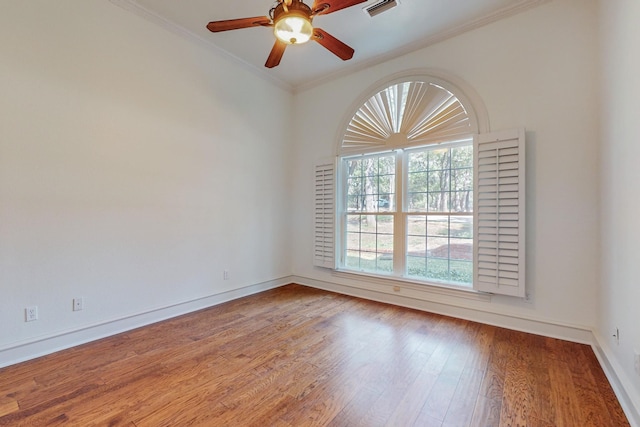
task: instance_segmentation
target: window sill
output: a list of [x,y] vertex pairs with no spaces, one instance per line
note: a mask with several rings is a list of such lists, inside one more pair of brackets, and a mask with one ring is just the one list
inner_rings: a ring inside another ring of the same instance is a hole
[[440,296],[461,298],[476,301],[491,302],[491,294],[477,291],[473,289],[443,284],[413,281],[407,278],[383,276],[369,273],[349,270],[333,270],[331,274],[335,277],[362,282],[364,280],[368,283],[377,285],[377,291],[410,297],[414,297],[418,294],[427,294],[435,297]]

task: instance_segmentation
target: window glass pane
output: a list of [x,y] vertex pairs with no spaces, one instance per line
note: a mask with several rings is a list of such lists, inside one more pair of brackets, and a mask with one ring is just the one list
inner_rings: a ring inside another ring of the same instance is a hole
[[391,255],[388,255],[380,257],[376,265],[376,269],[375,271],[379,273],[385,273],[387,274],[393,272],[393,258]]
[[346,251],[345,263],[345,267],[352,268],[350,269],[360,270],[361,260],[359,251],[353,251],[347,250],[349,251]]
[[355,233],[359,233],[361,228],[360,217],[360,215],[348,215],[347,218],[347,232]]
[[473,168],[464,168],[462,169],[452,169],[451,174],[451,190],[473,190]]
[[410,193],[408,196],[407,207],[408,211],[413,212],[426,212],[428,207],[428,193]]
[[466,284],[470,285],[472,283],[473,271],[473,265],[472,261],[455,261],[453,259],[450,263],[450,281],[462,284]]
[[436,192],[438,193],[431,192],[427,194],[427,201],[428,203],[427,210],[431,212],[447,212],[449,209],[449,201],[450,193],[445,191],[441,192]]
[[393,211],[395,204],[395,195],[391,194],[383,194],[378,195],[378,197],[375,201],[378,211]]
[[427,171],[422,171],[420,172],[415,172],[409,173],[408,178],[408,186],[407,190],[409,193],[418,192],[425,192],[428,190],[427,179]]
[[451,238],[449,244],[449,255],[450,259],[472,261],[473,257],[473,245],[471,239],[465,239]]
[[389,215],[347,215],[347,226],[345,256],[345,266],[364,271],[389,273],[393,271],[393,216]]
[[395,172],[395,155],[387,155],[379,158],[379,175],[393,175]]
[[378,180],[378,195],[389,194],[394,192],[395,180],[393,175],[381,175]]
[[376,252],[377,244],[376,238],[376,234],[374,233],[362,232],[360,235],[360,250],[366,252]]
[[454,212],[467,212],[471,213],[473,208],[472,191],[462,191],[454,192],[456,191],[450,193],[450,204],[451,202],[450,210]]
[[473,149],[471,144],[466,146],[431,149],[408,153],[407,196],[407,207],[410,212],[425,212],[425,215],[407,215],[406,266],[406,274],[426,280],[441,281],[469,285],[472,280],[473,219],[470,215],[450,215],[456,212],[472,213],[473,205]]
[[447,259],[433,258],[429,258],[427,261],[427,267],[426,278],[429,279],[439,281],[449,281],[450,277],[449,270],[449,262]]
[[352,177],[359,176],[358,173],[360,169],[360,161],[358,160],[347,160],[346,163],[347,163],[347,167],[349,171],[349,177]]
[[410,276],[415,276],[421,278],[426,277],[426,257],[420,257],[409,255],[407,258],[407,274]]
[[426,236],[426,231],[427,217],[423,215],[411,215],[407,217],[407,232],[409,236]]
[[428,187],[430,192],[449,191],[450,187],[450,170],[436,170],[434,171],[428,171]]
[[473,237],[473,216],[450,216],[450,232],[449,234],[453,237],[462,237],[470,239],[474,238]]
[[428,237],[427,242],[427,256],[430,258],[442,258],[444,259],[449,257],[449,239],[446,237]]
[[395,154],[385,154],[385,155],[346,160],[346,166],[347,176],[346,180],[347,188],[347,197],[346,204],[348,212],[366,212],[391,211],[395,209]]
[[449,216],[427,216],[427,234],[432,237],[443,236],[449,236]]
[[429,150],[428,163],[428,168],[431,170],[448,170],[450,166],[450,150],[446,148],[441,149]]
[[362,161],[363,175],[363,176],[368,177],[373,177],[377,175],[378,170],[377,166],[378,162],[377,163],[377,158],[367,158]]
[[408,211],[419,212],[427,210],[428,172],[428,151],[420,151],[416,152],[410,152],[408,156],[407,195],[406,205]]
[[347,198],[347,210],[350,211],[357,211],[362,210],[363,201],[363,197],[358,195],[349,195]]
[[407,241],[407,252],[408,256],[415,256],[426,257],[426,253],[427,253],[426,249],[427,247],[426,243],[427,239],[423,236],[408,236]]
[[456,168],[473,168],[473,147],[470,143],[469,145],[460,146],[451,148],[451,167],[455,169]]
[[382,234],[378,234],[380,235],[377,235],[377,250],[379,250],[385,253],[392,253],[393,251],[393,235]]
[[362,178],[358,177],[351,177],[349,178],[348,187],[348,194],[351,195],[359,195],[364,194],[364,188],[363,184],[364,180]]
[[407,244],[406,253],[407,275],[425,280],[440,281],[468,286],[472,283],[473,259],[473,216],[425,215],[407,215]]
[[408,172],[410,173],[419,172],[423,172],[428,170],[428,151],[423,151],[413,152],[409,153],[408,162]]

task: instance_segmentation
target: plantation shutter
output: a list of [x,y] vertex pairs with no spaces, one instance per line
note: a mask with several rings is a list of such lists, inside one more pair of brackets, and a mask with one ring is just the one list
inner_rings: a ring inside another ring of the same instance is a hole
[[315,165],[315,176],[314,181],[315,187],[314,206],[314,265],[331,269],[335,268],[335,247],[334,243],[335,233],[335,158],[330,161],[321,162]]
[[474,193],[476,198],[474,213],[474,288],[480,291],[521,297],[525,295],[525,133],[523,129],[478,135],[474,142]]

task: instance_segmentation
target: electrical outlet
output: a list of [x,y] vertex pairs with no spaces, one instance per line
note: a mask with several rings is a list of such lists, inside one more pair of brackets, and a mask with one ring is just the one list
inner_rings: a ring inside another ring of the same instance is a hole
[[36,306],[25,307],[25,321],[28,322],[34,321],[38,320],[38,307]]
[[636,350],[634,356],[634,366],[636,374],[640,376],[640,351]]
[[79,311],[83,310],[84,304],[84,302],[82,297],[78,297],[80,298],[74,298],[73,301],[73,311]]
[[223,280],[228,280],[229,278],[229,272],[228,270],[224,270],[223,273]]

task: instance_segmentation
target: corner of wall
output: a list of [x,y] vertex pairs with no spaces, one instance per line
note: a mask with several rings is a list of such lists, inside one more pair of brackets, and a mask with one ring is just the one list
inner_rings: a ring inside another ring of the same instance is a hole
[[629,383],[629,379],[625,376],[623,371],[613,354],[611,350],[598,332],[594,332],[594,342],[592,345],[593,350],[609,381],[632,427],[640,427],[640,398]]

